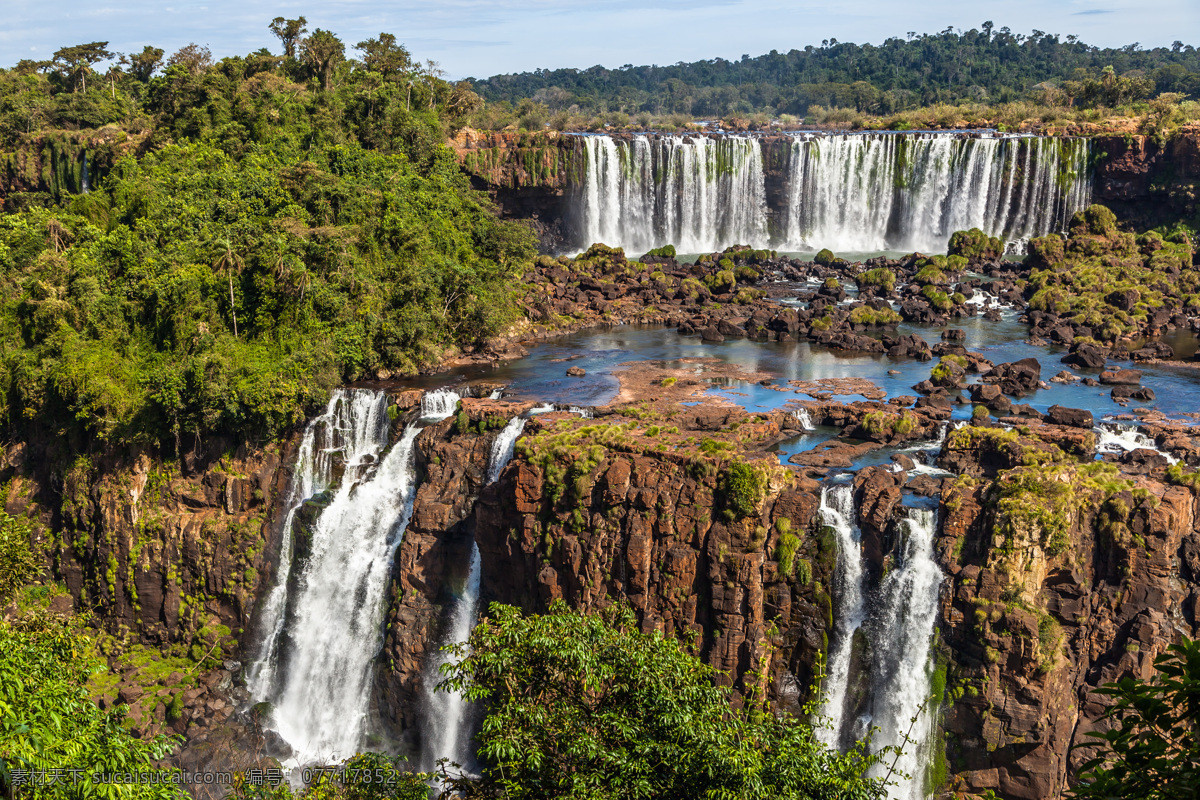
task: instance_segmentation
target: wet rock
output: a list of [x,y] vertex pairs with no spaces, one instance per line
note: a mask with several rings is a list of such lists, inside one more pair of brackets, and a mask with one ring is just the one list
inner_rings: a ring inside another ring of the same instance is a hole
[[1045,420],[1051,424],[1071,427],[1090,428],[1094,426],[1093,414],[1087,410],[1070,408],[1057,405],[1049,407]]
[[586,375],[586,370],[581,367],[574,366],[570,367],[566,370],[566,376],[577,377],[581,377]]
[[1072,347],[1071,352],[1062,358],[1063,363],[1080,368],[1102,368],[1106,362],[1108,351],[1093,344],[1081,343]]
[[1099,374],[1099,383],[1106,385],[1130,385],[1135,386],[1141,384],[1142,374],[1141,370],[1123,369],[1116,370],[1107,370]]
[[1037,389],[1040,381],[1040,364],[1035,358],[1027,358],[1015,362],[998,364],[982,376],[982,380],[986,383],[997,384],[1003,394],[1019,397],[1031,393]]
[[1063,369],[1049,380],[1054,383],[1070,384],[1081,379],[1077,376]]
[[1123,400],[1133,400],[1147,402],[1153,401],[1156,396],[1152,389],[1145,387],[1126,385],[1114,385],[1111,394],[1112,399],[1116,401]]

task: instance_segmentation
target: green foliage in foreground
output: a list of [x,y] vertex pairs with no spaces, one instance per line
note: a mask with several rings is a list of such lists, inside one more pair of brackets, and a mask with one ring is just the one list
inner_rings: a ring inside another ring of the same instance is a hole
[[72,437],[77,450],[85,441],[187,444],[213,431],[253,438],[270,437],[303,419],[337,384],[379,371],[410,372],[494,334],[516,314],[508,283],[533,254],[532,237],[523,226],[499,221],[444,149],[420,170],[403,155],[386,155],[346,144],[301,150],[256,148],[239,158],[206,144],[169,145],[137,162],[129,157],[117,165],[100,191],[74,199],[65,209],[33,209],[0,217],[0,414],[12,429],[33,420]]
[[1149,680],[1141,681],[1128,676],[1098,691],[1113,698],[1113,703],[1103,716],[1115,724],[1111,730],[1090,735],[1099,739],[1102,746],[1100,754],[1085,765],[1075,797],[1090,800],[1189,800],[1200,796],[1200,641],[1183,640],[1155,660],[1157,674]]
[[599,615],[580,615],[558,601],[546,615],[525,617],[514,607],[492,604],[488,618],[475,629],[468,644],[456,646],[460,662],[443,668],[449,677],[441,685],[489,705],[479,739],[484,794],[519,800],[538,798],[834,798],[849,800],[884,797],[883,782],[865,777],[865,770],[877,761],[861,744],[842,756],[818,743],[811,728],[791,718],[778,718],[752,699],[741,710],[731,710],[729,689],[714,684],[715,672],[661,633],[642,634],[631,609],[616,606]]
[[30,526],[27,520],[21,517],[13,517],[0,510],[0,610],[7,606],[21,588],[36,575],[40,568],[36,555],[30,547]]
[[[79,769],[85,778],[93,773],[168,772],[155,764],[175,746],[174,738],[160,737],[145,741],[133,738],[121,725],[122,711],[101,711],[83,689],[88,676],[99,665],[83,652],[80,632],[67,622],[56,621],[28,626],[22,631],[0,621],[0,796],[10,796],[15,770]],[[86,779],[75,785],[68,774],[65,784],[39,788],[35,796],[49,800],[72,800],[88,798],[152,800],[187,797],[172,784],[123,785],[95,784]]]

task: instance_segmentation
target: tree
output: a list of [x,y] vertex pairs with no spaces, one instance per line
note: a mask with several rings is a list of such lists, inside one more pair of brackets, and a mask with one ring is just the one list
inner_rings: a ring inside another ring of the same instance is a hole
[[209,48],[191,42],[169,57],[167,61],[168,67],[181,66],[187,70],[190,74],[197,75],[203,72],[212,65],[212,55]]
[[146,45],[141,53],[129,55],[130,72],[137,80],[143,83],[148,83],[155,72],[162,63],[164,53],[163,49]]
[[0,796],[13,797],[15,779],[20,771],[79,770],[84,782],[77,785],[70,779],[36,789],[31,796],[52,800],[86,797],[138,800],[183,800],[187,795],[169,782],[154,784],[92,784],[89,777],[95,773],[173,772],[159,763],[175,747],[178,737],[157,737],[147,740],[135,739],[121,724],[126,708],[101,712],[84,687],[89,675],[102,667],[86,655],[90,647],[82,632],[69,620],[24,620],[19,628],[0,621]]
[[479,755],[486,765],[476,787],[481,795],[520,800],[549,797],[603,799],[732,797],[752,799],[833,797],[860,800],[884,797],[884,781],[865,778],[865,770],[879,760],[858,744],[844,756],[819,744],[810,727],[790,717],[778,717],[753,695],[738,710],[731,707],[730,689],[716,684],[717,672],[660,632],[642,633],[631,609],[620,604],[593,615],[579,614],[557,600],[546,615],[525,617],[515,608],[494,603],[467,643],[450,648],[462,659],[442,668],[446,678],[437,688],[463,692],[468,700],[486,703],[488,711],[479,736]]
[[302,51],[303,60],[308,64],[315,74],[321,78],[322,86],[325,91],[330,90],[333,72],[336,66],[344,60],[344,46],[340,39],[331,32],[321,29],[316,29],[313,34],[304,40]]
[[1075,798],[1101,800],[1193,800],[1200,795],[1200,641],[1183,640],[1155,659],[1156,675],[1145,681],[1128,676],[1097,691],[1115,699],[1102,718],[1115,724],[1110,730],[1089,735],[1100,740],[1100,753],[1084,765]]
[[53,54],[53,64],[72,85],[73,91],[86,90],[86,77],[93,71],[91,65],[114,57],[114,53],[106,49],[109,42],[103,41],[61,48]]
[[223,238],[210,241],[213,254],[212,266],[215,272],[228,276],[229,294],[234,336],[238,334],[235,299],[233,285],[234,274],[239,274],[244,266],[244,261],[234,249],[229,239]]
[[294,59],[296,55],[296,48],[307,31],[307,20],[302,16],[296,19],[286,19],[281,16],[273,19],[268,27],[271,32],[280,39],[284,49],[284,54],[287,59]]
[[397,44],[395,36],[388,33],[381,33],[377,39],[368,39],[359,43],[354,47],[364,53],[363,61],[367,69],[379,73],[385,77],[391,77],[407,71],[410,67],[411,61],[411,56],[408,50],[402,45]]

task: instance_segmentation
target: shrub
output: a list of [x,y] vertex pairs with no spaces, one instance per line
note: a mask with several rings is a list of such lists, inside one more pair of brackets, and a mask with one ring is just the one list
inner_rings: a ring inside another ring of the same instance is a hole
[[800,545],[800,541],[798,537],[790,533],[780,535],[776,548],[775,557],[782,575],[789,578],[793,576],[796,565],[795,557]]
[[675,258],[676,254],[676,249],[672,244],[668,244],[661,247],[650,250],[645,255],[645,257],[668,258]]
[[874,327],[899,323],[902,319],[900,315],[891,308],[875,309],[869,306],[859,306],[851,310],[849,319],[852,324],[859,324]]
[[20,517],[13,517],[0,510],[0,609],[7,605],[21,588],[37,575],[40,568],[38,559],[31,544],[31,529],[27,519]]
[[1000,259],[1003,255],[1005,250],[1004,242],[999,238],[989,236],[978,228],[973,228],[967,231],[958,231],[952,234],[949,244],[948,251],[951,256],[959,256],[970,262]]
[[722,474],[719,486],[724,507],[736,518],[743,518],[755,513],[764,496],[765,482],[762,475],[746,462],[733,462],[726,467]]
[[873,269],[860,273],[856,278],[856,282],[860,287],[871,286],[881,287],[890,293],[895,290],[896,280],[895,274],[889,269],[881,267]]

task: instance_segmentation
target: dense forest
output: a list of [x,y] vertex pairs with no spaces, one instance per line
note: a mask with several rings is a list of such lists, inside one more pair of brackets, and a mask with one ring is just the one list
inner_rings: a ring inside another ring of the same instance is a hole
[[555,112],[575,106],[583,113],[668,114],[714,117],[756,113],[806,115],[812,106],[851,108],[864,113],[887,114],[939,103],[977,102],[1004,103],[1034,95],[1040,100],[1085,106],[1116,106],[1167,92],[1194,98],[1200,95],[1200,50],[1177,41],[1169,48],[1141,49],[1136,43],[1119,49],[1091,47],[1072,35],[1065,38],[1036,30],[1027,36],[987,23],[963,33],[950,27],[940,33],[891,38],[878,45],[823,41],[821,45],[729,61],[720,58],[665,66],[624,66],[620,68],[551,69],[473,80],[474,89],[487,100],[517,103],[527,97]]
[[[0,272],[5,288],[0,367],[0,410],[9,429],[33,424],[64,437],[73,452],[132,442],[168,445],[176,454],[214,430],[254,439],[270,438],[298,423],[342,381],[419,370],[493,335],[514,317],[510,283],[534,251],[526,228],[497,220],[485,196],[472,190],[444,143],[449,125],[480,102],[467,88],[448,85],[386,34],[358,45],[362,60],[347,61],[344,44],[321,29],[299,41],[301,22],[293,21],[282,58],[265,52],[213,62],[206,50],[191,45],[163,61],[158,49],[118,60],[105,74],[94,73],[93,64],[112,55],[101,42],[60,50],[52,60],[0,72],[0,146],[9,189],[0,221]],[[83,170],[90,169],[91,193],[83,193]]]

